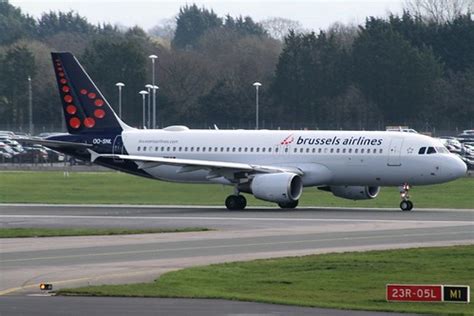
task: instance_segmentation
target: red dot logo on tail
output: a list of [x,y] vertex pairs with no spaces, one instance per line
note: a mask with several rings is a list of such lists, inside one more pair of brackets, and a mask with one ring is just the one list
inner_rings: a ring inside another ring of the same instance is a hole
[[81,122],[79,118],[75,117],[74,117],[69,120],[69,124],[72,128],[77,129],[81,126]]
[[68,105],[66,108],[66,112],[71,115],[72,115],[76,114],[77,110],[77,109],[74,105],[70,104],[72,105]]
[[95,126],[95,120],[93,118],[89,117],[88,116],[85,120],[84,118],[84,126],[88,127],[86,128],[91,128]]

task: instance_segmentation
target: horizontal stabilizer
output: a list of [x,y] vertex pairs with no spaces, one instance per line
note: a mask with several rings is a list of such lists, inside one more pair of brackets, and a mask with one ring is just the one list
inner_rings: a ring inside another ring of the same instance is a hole
[[90,144],[82,143],[71,142],[52,140],[48,140],[31,138],[31,139],[20,138],[15,140],[21,143],[36,144],[42,145],[52,149],[67,148],[90,148],[94,145]]

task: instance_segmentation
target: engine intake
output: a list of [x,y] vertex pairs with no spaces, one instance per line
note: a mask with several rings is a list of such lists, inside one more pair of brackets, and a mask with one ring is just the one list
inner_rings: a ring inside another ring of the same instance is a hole
[[330,190],[335,196],[347,199],[356,200],[372,199],[376,198],[380,191],[380,187],[376,186],[330,186]]
[[272,202],[280,203],[284,203],[296,201],[300,198],[303,190],[303,182],[300,176],[292,173],[273,173],[271,174],[259,174],[254,177],[250,185],[251,192],[256,198]]

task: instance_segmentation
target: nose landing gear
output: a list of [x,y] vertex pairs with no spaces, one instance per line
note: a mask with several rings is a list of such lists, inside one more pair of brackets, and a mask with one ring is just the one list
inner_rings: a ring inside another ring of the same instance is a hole
[[406,183],[404,183],[400,188],[400,196],[402,200],[400,204],[400,207],[402,211],[411,211],[413,208],[413,204],[409,199],[409,195],[408,193],[410,189],[410,186]]

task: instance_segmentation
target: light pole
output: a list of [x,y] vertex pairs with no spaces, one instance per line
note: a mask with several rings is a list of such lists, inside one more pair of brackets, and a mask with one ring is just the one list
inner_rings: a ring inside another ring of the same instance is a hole
[[253,83],[254,88],[255,86],[256,92],[256,120],[255,129],[258,130],[259,128],[259,88],[262,84],[260,82],[257,82]]
[[[158,92],[159,87],[157,85],[153,85],[152,87],[155,98],[156,98],[156,96]],[[154,127],[155,129],[156,127],[156,122],[157,124],[156,120],[157,114],[157,109],[155,106],[153,118],[155,120]]]
[[148,95],[147,106],[148,107],[147,112],[148,119],[147,120],[147,125],[150,129],[151,125],[151,121],[150,123],[151,117],[151,90],[153,87],[153,85],[149,84],[145,85],[145,87],[146,88],[147,88]]
[[118,102],[119,104],[119,118],[122,118],[122,87],[126,86],[125,85],[124,83],[120,82],[119,82],[115,84],[118,88],[119,94]]
[[[156,89],[153,89],[153,105],[152,118],[153,116],[152,123],[152,128],[155,129],[156,127]],[[149,57],[152,61],[152,86],[155,86],[155,59],[157,59],[159,57],[155,55],[150,55]]]
[[28,84],[29,102],[29,131],[30,135],[33,135],[33,114],[32,95],[32,85],[31,78],[32,77],[28,76]]
[[148,92],[144,90],[142,90],[138,93],[142,95],[142,106],[143,122],[143,128],[146,128],[145,117],[146,116],[145,113],[145,99],[147,94],[148,96]]

